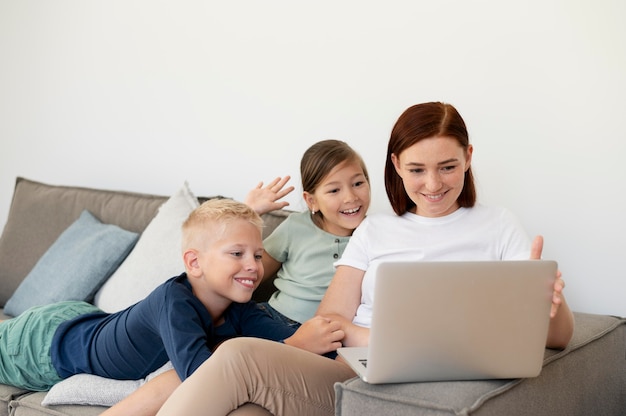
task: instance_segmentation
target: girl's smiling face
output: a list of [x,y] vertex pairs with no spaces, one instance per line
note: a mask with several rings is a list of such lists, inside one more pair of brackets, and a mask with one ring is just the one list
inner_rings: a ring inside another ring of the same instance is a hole
[[304,199],[312,211],[321,211],[323,218],[322,228],[327,232],[339,236],[350,236],[365,217],[370,203],[370,187],[364,172],[359,163],[346,161],[336,166],[326,175],[313,193],[304,192]]
[[415,214],[426,217],[439,217],[447,215],[457,210],[459,205],[457,200],[464,186],[464,175],[470,166],[473,149],[471,145],[465,150],[455,138],[444,136],[438,136],[421,140],[407,148],[398,155],[392,153],[391,158],[397,173],[402,179],[405,190],[410,198],[416,205]]

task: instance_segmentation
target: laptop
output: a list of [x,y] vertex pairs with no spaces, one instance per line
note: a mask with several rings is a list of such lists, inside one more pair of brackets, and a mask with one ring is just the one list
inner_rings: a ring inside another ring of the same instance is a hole
[[541,371],[547,337],[553,287],[557,270],[557,262],[549,260],[523,260],[515,261],[404,262],[387,260],[375,266],[376,276],[369,347],[343,347],[337,351],[364,381],[372,384],[435,381],[525,378],[538,376]]

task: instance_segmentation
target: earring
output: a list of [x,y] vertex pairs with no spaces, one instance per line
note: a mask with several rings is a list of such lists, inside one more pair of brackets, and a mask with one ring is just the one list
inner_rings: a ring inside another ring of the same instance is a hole
[[315,210],[311,210],[311,214],[312,216],[315,215],[316,211]]

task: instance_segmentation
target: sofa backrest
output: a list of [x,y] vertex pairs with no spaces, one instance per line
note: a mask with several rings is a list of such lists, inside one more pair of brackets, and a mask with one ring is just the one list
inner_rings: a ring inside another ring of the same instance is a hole
[[[0,306],[3,306],[39,259],[55,241],[63,231],[75,221],[85,208],[104,223],[117,225],[126,230],[141,233],[155,216],[159,208],[169,198],[164,196],[80,187],[50,185],[18,177],[16,183],[7,221],[0,237]],[[277,211],[263,216],[265,222],[264,237],[268,235],[290,212]],[[197,197],[200,203],[219,196]],[[263,290],[258,296],[267,296]],[[269,289],[274,289],[270,282]],[[263,285],[266,290],[269,285]]]

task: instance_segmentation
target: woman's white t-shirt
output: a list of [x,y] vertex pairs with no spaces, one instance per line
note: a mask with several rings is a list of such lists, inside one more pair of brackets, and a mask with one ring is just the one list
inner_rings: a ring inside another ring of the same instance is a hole
[[382,213],[368,215],[354,232],[340,260],[335,262],[335,266],[347,265],[365,271],[362,283],[361,303],[353,320],[355,324],[366,327],[370,327],[374,290],[374,275],[372,271],[380,260],[466,261],[471,260],[513,260],[528,259],[530,255],[530,239],[515,216],[506,209],[497,207],[489,207],[478,204],[472,208],[460,208],[448,216],[431,218],[409,213],[398,216],[394,214]]

